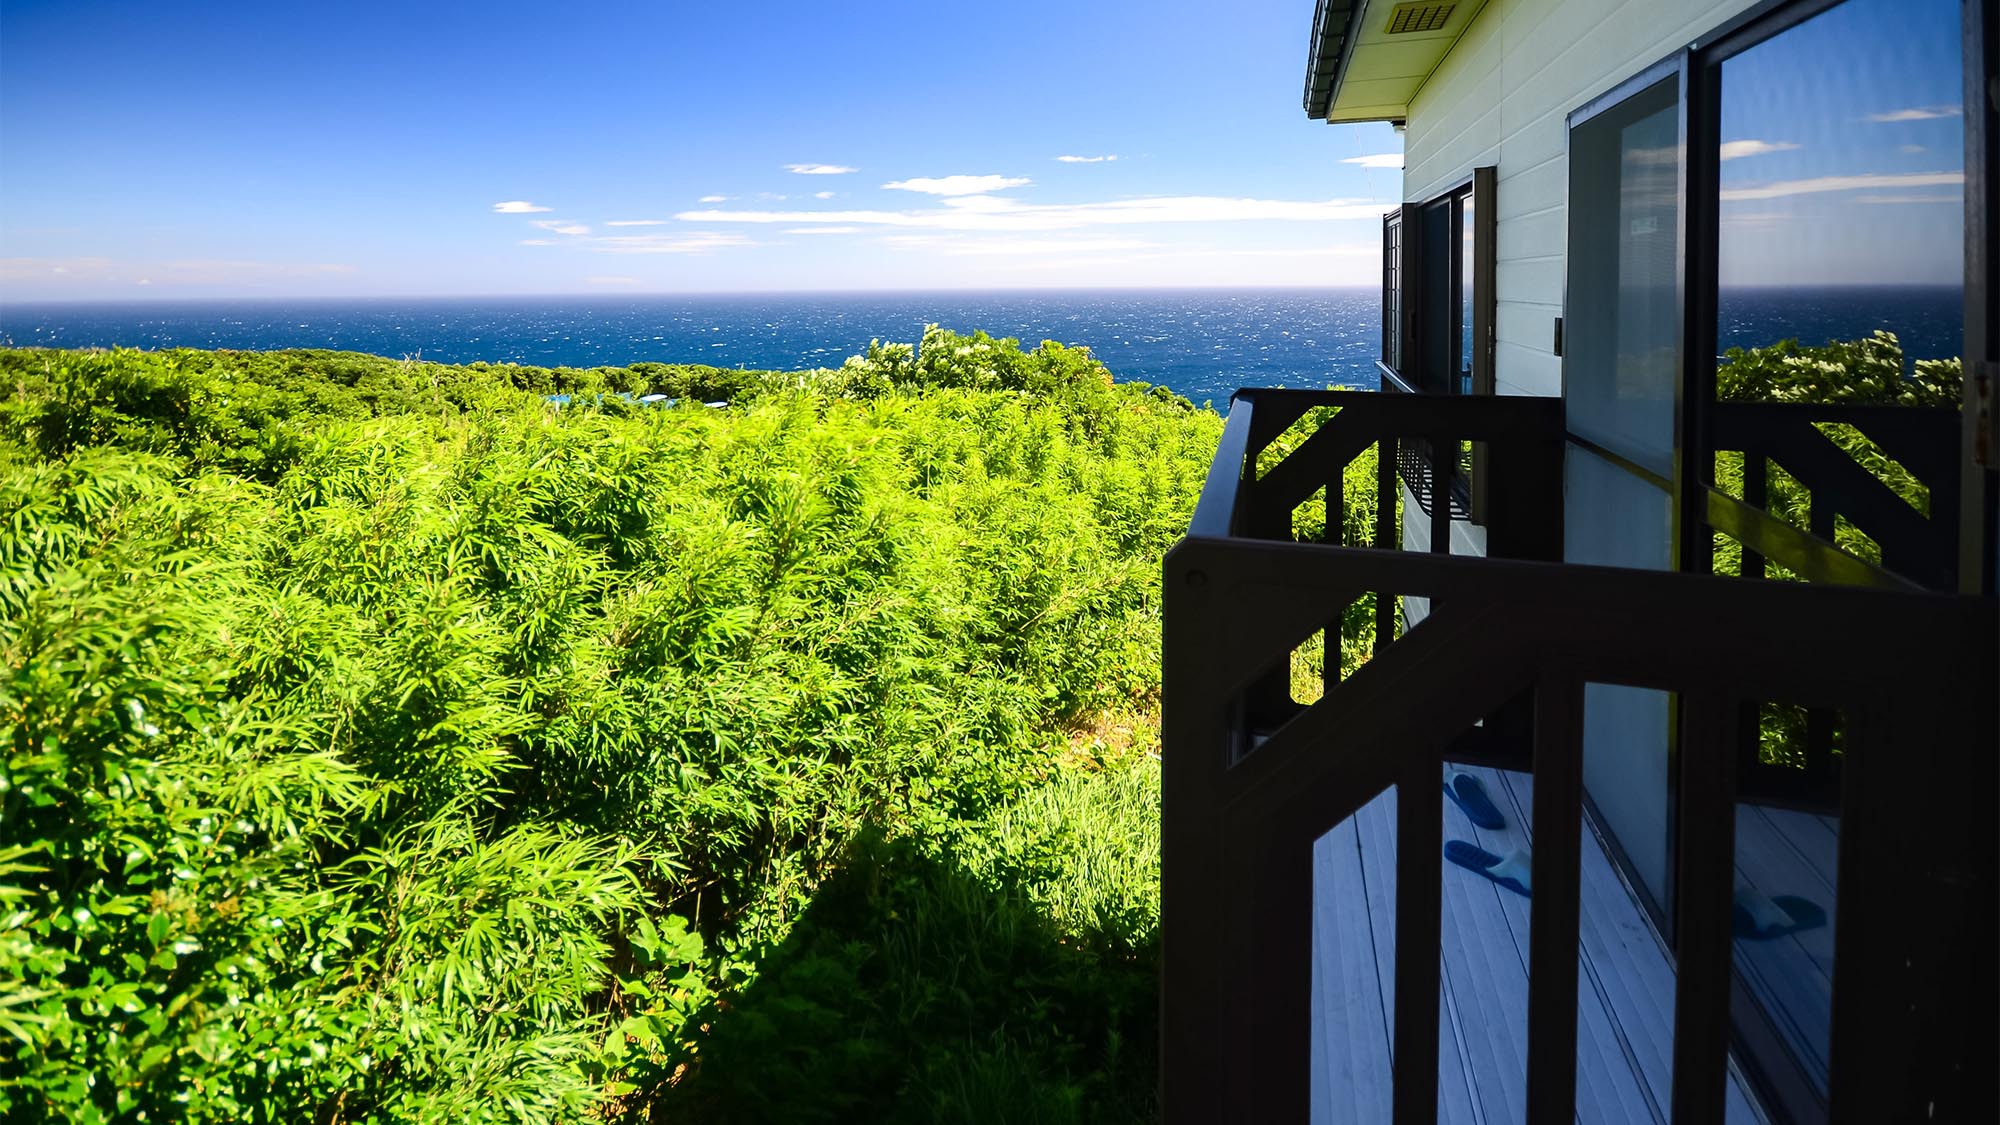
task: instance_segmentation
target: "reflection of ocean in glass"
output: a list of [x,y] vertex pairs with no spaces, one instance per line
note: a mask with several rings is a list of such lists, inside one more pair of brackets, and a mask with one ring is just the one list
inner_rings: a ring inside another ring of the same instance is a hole
[[1897,334],[1908,360],[1958,357],[1962,333],[1963,293],[1959,287],[1933,286],[1879,287],[1788,287],[1724,288],[1718,296],[1717,350],[1768,345],[1789,337],[1809,346],[1865,337],[1879,328]]

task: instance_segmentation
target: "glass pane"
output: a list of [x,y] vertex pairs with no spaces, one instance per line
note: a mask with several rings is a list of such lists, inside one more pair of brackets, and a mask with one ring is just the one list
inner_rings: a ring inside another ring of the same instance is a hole
[[1456,331],[1456,295],[1453,285],[1454,248],[1451,200],[1446,200],[1427,205],[1422,212],[1421,249],[1423,261],[1419,281],[1424,296],[1418,307],[1422,390],[1434,393],[1452,393],[1457,382]]
[[1670,79],[1572,128],[1570,152],[1568,307],[1565,320],[1565,396],[1569,430],[1664,476],[1672,475],[1678,327],[1676,277],[1680,163],[1675,85]]
[[1386,222],[1384,229],[1384,277],[1383,300],[1383,358],[1385,363],[1400,373],[1402,369],[1400,346],[1401,282],[1400,267],[1401,243],[1401,224],[1399,219]]
[[[1668,896],[1668,770],[1669,696],[1664,692],[1592,683],[1586,687],[1584,727],[1584,782],[1600,821],[1664,919]],[[1565,459],[1565,562],[1669,570],[1671,559],[1671,507],[1667,493],[1626,470],[1572,444]]]
[[1475,245],[1475,209],[1473,195],[1469,192],[1462,197],[1462,219],[1459,225],[1459,307],[1460,334],[1459,357],[1459,393],[1470,393],[1472,389],[1472,368],[1475,343],[1473,339],[1474,317]]
[[1912,405],[1956,406],[1962,317],[1963,142],[1960,6],[1958,0],[1850,0],[1722,64],[1718,342],[1718,398],[1810,402],[1871,400]]

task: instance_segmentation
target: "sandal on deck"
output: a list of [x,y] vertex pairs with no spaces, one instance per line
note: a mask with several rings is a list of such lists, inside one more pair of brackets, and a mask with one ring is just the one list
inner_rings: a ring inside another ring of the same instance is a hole
[[1500,886],[1526,897],[1530,897],[1530,861],[1527,851],[1517,850],[1504,859],[1465,841],[1453,840],[1446,842],[1444,849],[1445,858],[1451,862],[1483,876]]
[[1786,895],[1767,897],[1753,887],[1739,886],[1734,894],[1733,935],[1740,940],[1765,941],[1822,926],[1827,922],[1824,910],[1813,902],[1796,896]]
[[1444,792],[1476,827],[1491,831],[1499,830],[1505,827],[1505,820],[1489,798],[1481,781],[1473,775],[1455,771],[1443,784]]

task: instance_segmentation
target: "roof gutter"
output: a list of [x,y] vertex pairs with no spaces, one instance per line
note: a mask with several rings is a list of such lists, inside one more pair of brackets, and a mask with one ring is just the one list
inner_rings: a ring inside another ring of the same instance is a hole
[[1323,120],[1327,118],[1351,58],[1358,32],[1369,0],[1317,0],[1303,102],[1306,113],[1313,118]]

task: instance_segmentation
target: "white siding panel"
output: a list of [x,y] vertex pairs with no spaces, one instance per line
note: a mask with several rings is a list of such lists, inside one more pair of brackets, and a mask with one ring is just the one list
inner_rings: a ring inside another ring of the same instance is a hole
[[1531,258],[1500,258],[1496,263],[1496,287],[1501,290],[1521,294],[1551,294],[1555,297],[1549,303],[1559,302],[1564,290],[1564,278],[1565,262],[1561,256],[1545,255]]
[[1751,6],[1747,0],[1491,0],[1410,105],[1405,142],[1405,200],[1426,200],[1466,180],[1477,165],[1497,164],[1496,382],[1501,393],[1560,394],[1560,361],[1551,351],[1553,318],[1561,314],[1566,233],[1567,113]]

